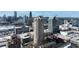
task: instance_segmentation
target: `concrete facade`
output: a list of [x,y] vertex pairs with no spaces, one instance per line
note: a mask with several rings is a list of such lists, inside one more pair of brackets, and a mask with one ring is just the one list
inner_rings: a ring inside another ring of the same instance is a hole
[[38,47],[41,43],[44,38],[44,26],[43,19],[40,17],[36,17],[34,20],[34,38],[33,43],[34,47]]

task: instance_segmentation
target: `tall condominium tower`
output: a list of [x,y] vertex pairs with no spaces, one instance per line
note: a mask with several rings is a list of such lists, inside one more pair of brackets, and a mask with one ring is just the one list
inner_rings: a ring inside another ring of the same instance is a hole
[[37,47],[41,44],[43,39],[44,39],[44,27],[43,18],[41,17],[38,17],[34,18],[34,38],[33,43],[34,47]]

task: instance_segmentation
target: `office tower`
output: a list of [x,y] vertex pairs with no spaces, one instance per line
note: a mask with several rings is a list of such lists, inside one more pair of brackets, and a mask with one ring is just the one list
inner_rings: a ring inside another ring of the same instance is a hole
[[49,17],[48,22],[48,29],[49,33],[53,33],[53,17]]
[[29,19],[28,17],[27,24],[28,26],[32,26],[33,19],[32,14],[32,12],[29,13]]
[[26,15],[23,16],[23,21],[24,25],[26,25],[27,19],[28,19]]
[[6,22],[6,15],[4,13],[3,18],[4,22]]
[[34,27],[34,38],[33,43],[34,47],[38,47],[42,42],[42,41],[44,38],[44,27],[43,18],[41,17],[37,17],[35,18],[34,19],[34,25],[33,23]]
[[4,13],[3,18],[4,19],[6,19],[6,15]]
[[53,33],[59,33],[60,31],[59,32],[59,27],[60,23],[58,18],[55,16],[53,18]]
[[56,15],[55,17],[49,17],[48,22],[48,29],[49,33],[58,33],[59,31],[59,22],[57,18],[56,19]]
[[29,17],[30,18],[32,18],[32,12],[30,10]]
[[14,20],[17,20],[17,13],[18,12],[14,11]]

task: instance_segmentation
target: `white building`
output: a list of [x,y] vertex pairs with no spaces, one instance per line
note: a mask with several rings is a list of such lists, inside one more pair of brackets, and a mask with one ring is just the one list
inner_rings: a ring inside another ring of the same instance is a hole
[[40,17],[38,17],[34,19],[34,38],[33,43],[34,47],[38,47],[41,43],[44,38],[44,26],[43,19]]

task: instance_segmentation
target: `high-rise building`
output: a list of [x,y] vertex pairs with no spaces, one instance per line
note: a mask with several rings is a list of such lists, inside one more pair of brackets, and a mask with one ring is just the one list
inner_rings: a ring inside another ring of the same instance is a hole
[[18,12],[14,11],[14,20],[17,20],[17,13]]
[[59,33],[59,26],[60,22],[59,24],[59,19],[55,16],[54,15],[53,22],[53,33]]
[[37,17],[35,18],[34,19],[34,25],[33,23],[34,27],[34,38],[33,43],[34,47],[38,47],[42,42],[42,41],[44,38],[44,27],[43,18],[41,17]]
[[51,33],[55,33],[59,32],[59,23],[57,17],[56,16],[54,17],[49,17],[48,22],[48,31]]
[[24,24],[28,23],[27,22],[28,17],[25,15],[23,17]]
[[49,17],[48,22],[48,31],[51,33],[53,33],[53,17]]
[[6,21],[6,15],[4,13],[3,18],[3,20]]
[[28,17],[27,24],[28,26],[32,26],[33,19],[32,14],[32,12],[29,13],[29,19]]
[[30,18],[32,18],[32,12],[30,10],[29,17]]

